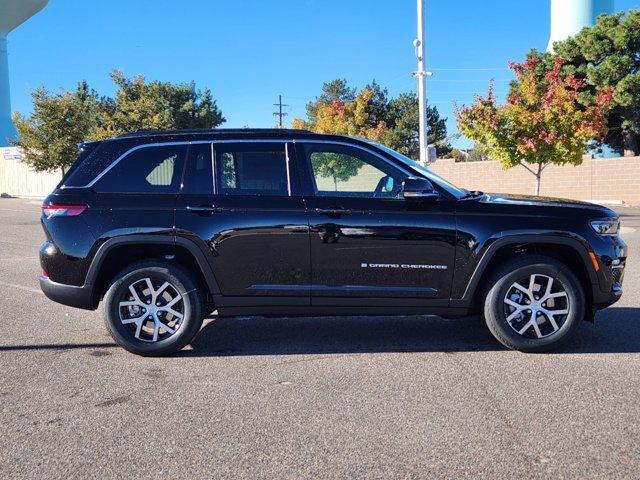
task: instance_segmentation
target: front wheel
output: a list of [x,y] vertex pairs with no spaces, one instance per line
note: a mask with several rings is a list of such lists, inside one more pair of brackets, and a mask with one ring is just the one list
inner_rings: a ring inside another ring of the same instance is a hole
[[198,332],[203,322],[204,310],[203,301],[196,282],[190,274],[178,265],[159,260],[140,262],[132,265],[117,275],[116,279],[109,289],[104,300],[105,323],[108,331],[117,343],[130,352],[145,356],[159,356],[172,354],[187,345]]
[[585,312],[585,296],[583,288],[573,272],[565,265],[551,258],[531,255],[510,261],[497,270],[490,280],[490,288],[485,298],[484,313],[486,323],[495,338],[508,348],[525,352],[541,352],[554,350],[569,340],[584,318]]

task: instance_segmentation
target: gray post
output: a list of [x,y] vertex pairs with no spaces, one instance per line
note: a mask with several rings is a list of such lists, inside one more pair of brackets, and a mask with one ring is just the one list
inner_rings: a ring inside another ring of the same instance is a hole
[[11,31],[41,10],[47,5],[49,0],[3,0],[0,4],[0,147],[7,146],[9,139],[15,138],[16,133],[11,118],[10,88],[9,81],[8,55],[7,48],[7,36]]

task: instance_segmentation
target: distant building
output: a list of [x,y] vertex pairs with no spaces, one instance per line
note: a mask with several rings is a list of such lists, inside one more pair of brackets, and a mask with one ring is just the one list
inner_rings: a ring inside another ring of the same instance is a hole
[[594,25],[598,15],[613,12],[614,0],[551,0],[551,32],[549,42],[547,47],[547,51],[552,51],[554,42],[562,41],[569,37],[574,35],[585,27]]

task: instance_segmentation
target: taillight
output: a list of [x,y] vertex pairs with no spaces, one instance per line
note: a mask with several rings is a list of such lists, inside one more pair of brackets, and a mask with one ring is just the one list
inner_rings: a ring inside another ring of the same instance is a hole
[[79,204],[72,205],[50,204],[43,204],[42,207],[43,214],[48,218],[64,216],[78,216],[83,212],[89,207],[87,205]]

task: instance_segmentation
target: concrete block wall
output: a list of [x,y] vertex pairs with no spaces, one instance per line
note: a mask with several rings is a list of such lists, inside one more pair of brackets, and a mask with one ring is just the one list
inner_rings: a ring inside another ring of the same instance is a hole
[[52,191],[61,179],[61,173],[42,173],[33,171],[30,167],[21,161],[22,156],[18,148],[8,147],[10,148],[0,148],[0,194],[6,194],[14,196],[35,197],[44,197]]
[[[581,200],[602,201],[620,200],[632,205],[640,205],[640,157],[624,157],[601,159],[586,157],[580,166],[560,166],[550,165],[545,168],[542,175],[540,195]],[[523,167],[515,167],[505,171],[496,161],[469,162],[456,162],[452,159],[439,159],[429,165],[430,169],[456,185],[470,189],[496,193],[533,194],[535,186],[535,177]]]

